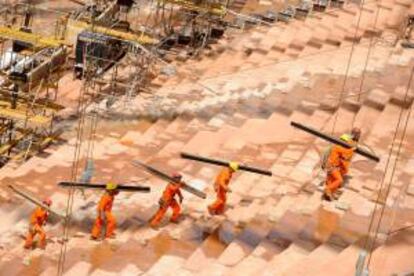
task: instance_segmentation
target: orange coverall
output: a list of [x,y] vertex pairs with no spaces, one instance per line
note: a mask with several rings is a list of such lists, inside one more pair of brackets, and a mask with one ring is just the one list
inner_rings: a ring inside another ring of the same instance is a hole
[[341,186],[343,182],[343,177],[347,174],[349,167],[351,158],[352,158],[354,150],[353,148],[348,149],[338,145],[334,145],[331,150],[330,154],[328,158],[327,171],[327,176],[325,189],[327,194],[331,195],[335,193]]
[[105,237],[108,238],[115,234],[114,233],[116,226],[116,222],[115,218],[111,212],[115,195],[117,193],[112,193],[106,192],[101,198],[97,209],[98,213],[98,217],[96,218],[95,223],[92,230],[92,238],[96,239],[100,236],[103,224],[104,224],[104,215],[106,220],[106,230]]
[[180,189],[180,185],[178,185],[174,183],[169,183],[165,189],[160,200],[160,206],[157,212],[153,217],[151,220],[150,225],[154,227],[158,225],[164,216],[168,209],[169,208],[171,208],[173,212],[172,216],[170,220],[172,222],[177,222],[180,215],[181,210],[180,206],[176,200],[174,195],[178,195],[182,200],[182,195]]
[[39,247],[43,249],[46,247],[46,235],[42,227],[46,222],[48,217],[48,212],[44,209],[38,206],[32,214],[30,220],[30,227],[29,232],[26,239],[25,246],[28,249],[32,247],[33,243],[33,239],[34,239],[36,235],[39,235]]
[[217,197],[215,202],[208,206],[208,209],[211,214],[222,214],[224,211],[226,203],[227,197],[226,195],[228,190],[228,186],[233,174],[233,171],[229,168],[225,168],[220,171],[220,172],[216,178],[214,187],[217,194]]

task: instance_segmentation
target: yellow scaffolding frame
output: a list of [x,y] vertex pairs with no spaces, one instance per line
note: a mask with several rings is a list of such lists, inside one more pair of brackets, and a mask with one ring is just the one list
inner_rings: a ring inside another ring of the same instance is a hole
[[227,11],[224,5],[217,3],[208,3],[200,5],[197,5],[190,0],[159,0],[160,3],[168,3],[180,6],[193,11],[208,13],[219,16],[223,16],[225,15]]
[[146,45],[155,44],[159,42],[159,40],[146,35],[142,33],[139,35],[120,31],[109,28],[96,25],[85,22],[74,20],[69,20],[68,25],[70,29],[74,27],[78,29],[82,29],[89,30],[93,32],[109,35],[114,37],[128,41],[135,42]]
[[20,41],[32,44],[34,48],[59,47],[67,43],[65,41],[56,39],[51,37],[44,37],[38,34],[28,33],[15,28],[0,26],[0,38]]
[[27,121],[28,124],[32,124],[38,127],[42,126],[46,126],[50,125],[52,119],[49,117],[44,116],[40,115],[28,116],[26,110],[22,110],[6,108],[1,108],[0,111],[0,116],[3,118],[9,119],[17,121]]

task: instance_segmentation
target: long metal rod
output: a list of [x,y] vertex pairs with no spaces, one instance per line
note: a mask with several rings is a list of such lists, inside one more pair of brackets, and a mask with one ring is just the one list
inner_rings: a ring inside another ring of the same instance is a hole
[[17,194],[28,200],[36,205],[41,207],[58,217],[62,219],[66,219],[66,216],[62,214],[59,212],[55,211],[45,204],[42,203],[42,201],[30,195],[21,188],[17,186],[13,185],[9,185],[7,186]]
[[[131,162],[135,165],[143,168],[150,173],[164,180],[175,183],[176,181],[171,177],[165,173],[162,172],[155,168],[136,160],[135,160]],[[204,199],[207,197],[205,193],[191,186],[184,182],[180,182],[182,188],[188,192],[189,192],[199,197]]]
[[[76,188],[97,189],[104,189],[106,188],[106,184],[100,183],[96,183],[76,182],[59,182],[58,185],[65,188]],[[140,186],[134,186],[122,184],[118,184],[116,189],[121,191],[138,192],[143,192],[148,193],[151,191],[150,187]]]
[[[316,136],[325,140],[332,143],[342,146],[346,148],[351,148],[351,146],[347,143],[337,138],[321,132],[315,129],[293,121],[292,120],[291,125],[294,127]],[[380,158],[365,150],[359,147],[357,147],[355,151],[357,153],[367,158],[376,162],[380,162]]]
[[[211,164],[215,165],[224,166],[229,166],[230,161],[226,161],[209,158],[203,157],[196,155],[182,152],[181,154],[180,154],[182,158]],[[254,173],[263,175],[272,176],[272,172],[270,171],[245,165],[240,165],[238,170],[241,170]]]

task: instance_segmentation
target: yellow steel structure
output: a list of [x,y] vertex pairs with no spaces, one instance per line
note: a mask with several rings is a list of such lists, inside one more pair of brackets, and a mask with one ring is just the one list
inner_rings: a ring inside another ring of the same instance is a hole
[[40,115],[28,116],[27,112],[26,110],[22,110],[5,108],[0,108],[0,117],[18,121],[27,121],[28,124],[38,126],[36,127],[45,126],[49,126],[51,121],[51,117],[47,117]]
[[0,155],[4,155],[5,154],[10,150],[21,140],[28,134],[30,134],[30,131],[24,131],[23,133],[19,133],[13,140],[8,143],[5,144],[0,147]]
[[58,47],[66,43],[62,40],[58,40],[51,37],[46,37],[36,34],[24,32],[16,28],[7,27],[3,26],[0,26],[0,38],[20,41],[32,44],[35,48]]
[[208,13],[219,16],[224,16],[226,13],[226,8],[222,4],[216,3],[209,3],[195,4],[193,1],[189,0],[159,0],[160,3],[168,3],[180,6],[185,8],[191,10],[203,13]]
[[116,30],[109,28],[91,24],[90,23],[74,20],[68,20],[68,30],[73,30],[74,34],[78,34],[82,30],[89,30],[93,32],[104,34],[118,38],[124,40],[134,42],[145,45],[155,44],[160,41],[144,34],[143,33],[139,35],[131,33]]

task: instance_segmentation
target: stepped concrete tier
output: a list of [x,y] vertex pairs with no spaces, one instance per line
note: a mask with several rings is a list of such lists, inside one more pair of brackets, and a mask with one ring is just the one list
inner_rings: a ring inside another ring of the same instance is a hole
[[[408,275],[414,273],[413,256],[414,190],[414,136],[413,87],[407,87],[414,64],[414,51],[394,44],[395,28],[403,17],[414,5],[410,0],[367,1],[363,9],[351,3],[322,13],[315,12],[306,19],[253,28],[245,33],[236,34],[221,53],[182,65],[180,72],[195,72],[163,81],[163,85],[154,95],[142,94],[129,103],[118,102],[101,114],[95,135],[89,135],[90,122],[87,118],[79,146],[75,127],[65,133],[66,142],[49,148],[42,154],[17,167],[10,164],[0,169],[0,270],[2,275],[56,275],[64,243],[66,243],[63,275],[354,275],[358,258],[364,248],[368,253],[365,263],[372,275]],[[33,205],[14,194],[6,186],[11,183],[23,186],[40,197],[50,197],[56,210],[67,210],[68,192],[57,187],[56,183],[82,173],[88,149],[93,145],[94,181],[132,182],[152,186],[149,194],[120,193],[115,200],[113,212],[117,219],[117,238],[99,242],[88,240],[101,192],[92,190],[78,191],[73,194],[72,218],[67,241],[63,240],[63,223],[52,217],[46,227],[48,238],[47,250],[23,250],[23,242]],[[369,146],[382,160],[374,164],[360,156],[354,158],[349,178],[338,201],[328,202],[321,200],[324,176],[319,167],[320,157],[328,146],[326,142],[289,127],[292,119],[338,136],[356,125],[362,129],[361,144]],[[148,227],[147,222],[158,208],[158,200],[166,183],[134,167],[131,160],[142,160],[168,172],[182,172],[186,181],[207,193],[207,199],[203,200],[184,191],[183,215],[179,224],[171,224],[164,218],[158,231]],[[184,160],[179,157],[181,150],[251,164],[271,170],[273,178],[237,171],[232,182],[226,212],[219,216],[210,217],[206,208],[214,199],[213,181],[219,167]],[[78,171],[72,169],[76,147],[81,154]],[[251,47],[253,52],[246,56],[246,47]],[[64,78],[68,84],[79,85]]]

